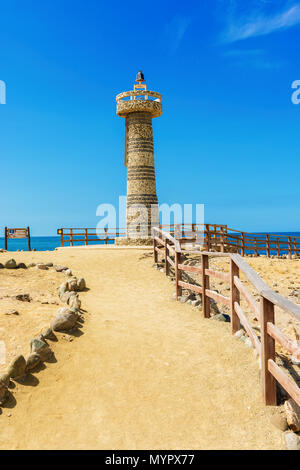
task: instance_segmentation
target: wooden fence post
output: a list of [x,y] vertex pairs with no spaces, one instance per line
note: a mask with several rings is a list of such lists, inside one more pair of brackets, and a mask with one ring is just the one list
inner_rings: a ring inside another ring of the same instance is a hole
[[61,245],[63,248],[64,242],[63,233],[63,229],[61,229],[61,235],[60,233],[61,239]]
[[73,229],[70,229],[70,245],[73,246]]
[[274,304],[262,296],[260,298],[260,311],[261,333],[261,345],[262,389],[264,401],[266,405],[277,406],[276,389],[276,381],[272,374],[268,371],[268,359],[275,361],[275,341],[267,332],[267,323],[270,322],[274,323]]
[[270,236],[268,233],[266,236],[266,248],[267,256],[269,259],[270,255]]
[[181,253],[175,251],[175,277],[176,295],[176,300],[178,300],[178,297],[182,295],[182,290],[181,286],[178,285],[178,283],[181,279],[181,271],[178,267],[178,263],[179,265],[181,262]]
[[278,237],[276,241],[277,247],[277,255],[279,258],[280,254],[280,248],[279,243],[279,239]]
[[169,274],[169,269],[168,256],[169,254],[168,249],[168,245],[167,238],[164,239],[165,243],[165,273],[167,277]]
[[105,236],[105,246],[107,243],[107,227],[104,228]]
[[205,225],[206,239],[206,251],[210,251],[210,244],[211,246],[210,239],[210,228],[209,224],[207,224]]
[[245,254],[245,233],[243,232],[241,232],[241,254],[244,258]]
[[28,243],[28,250],[31,251],[31,241],[30,232],[30,228],[28,225],[27,229]]
[[8,236],[7,231],[7,227],[5,227],[5,250],[7,250],[7,234]]
[[208,255],[203,254],[201,255],[202,261],[202,305],[204,318],[210,318],[210,298],[206,296],[206,289],[209,289],[209,276],[205,274],[205,270],[210,268],[209,267],[209,259]]
[[89,244],[88,243],[88,236],[87,229],[85,229],[85,245]]
[[288,239],[288,258],[291,259],[292,257],[292,249],[291,240],[291,236],[289,236]]
[[232,259],[230,259],[230,291],[231,313],[231,321],[232,335],[240,329],[240,320],[237,314],[236,313],[234,304],[235,302],[240,303],[240,293],[234,282],[234,278],[235,276],[239,277],[239,269],[238,267]]
[[156,246],[155,233],[153,235],[153,243],[154,259],[154,263],[157,263],[158,261],[158,254],[156,250]]
[[221,234],[220,237],[220,242],[221,246],[220,251],[223,252],[225,251],[224,246],[224,228],[222,227],[220,227]]
[[258,253],[257,250],[257,239],[255,236],[254,243],[254,251],[256,257]]

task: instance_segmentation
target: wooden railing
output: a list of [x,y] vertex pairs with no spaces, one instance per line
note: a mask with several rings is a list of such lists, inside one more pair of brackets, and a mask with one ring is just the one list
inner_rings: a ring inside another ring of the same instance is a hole
[[[203,225],[197,224],[182,224],[169,226],[161,225],[160,228],[170,233],[182,245],[189,243],[202,245],[206,251],[235,252],[244,256],[251,253],[255,255],[264,254],[269,257],[273,254],[279,256],[286,253],[290,259],[294,255],[300,255],[300,237],[269,234],[262,235],[244,232],[229,228],[225,225],[207,224]],[[109,243],[114,241],[116,237],[125,236],[126,229],[106,228],[101,230],[94,228],[61,228],[56,231],[61,236],[61,246],[68,244],[74,247],[74,243],[80,242],[86,245],[91,242]]]
[[57,234],[60,235],[61,242],[61,246],[64,246],[66,244],[70,244],[70,246],[74,246],[74,244],[80,243],[84,243],[86,245],[91,242],[97,242],[107,244],[114,241],[116,237],[124,236],[125,232],[118,229],[111,229],[105,228],[101,230],[94,228],[61,228],[57,230]]
[[[164,258],[166,275],[170,275],[170,271],[172,267],[175,275],[176,299],[181,296],[183,289],[200,294],[202,298],[203,317],[209,318],[211,314],[211,303],[210,299],[230,307],[230,315],[232,335],[243,326],[249,337],[261,360],[262,376],[262,389],[265,405],[277,405],[276,390],[276,380],[295,401],[300,407],[300,389],[295,381],[290,378],[285,371],[276,364],[275,351],[275,341],[300,361],[300,347],[287,336],[275,325],[274,308],[277,306],[300,321],[300,307],[272,290],[258,275],[239,254],[235,254],[215,252],[195,252],[201,259],[201,266],[183,264],[182,259],[184,254],[180,242],[172,234],[156,227],[153,231],[153,243],[154,263],[158,262],[160,255]],[[209,258],[217,256],[227,257],[230,262],[230,273],[209,269]],[[212,276],[227,282],[230,288],[230,296],[224,296],[209,287]],[[246,303],[247,307],[255,313],[260,325],[260,338],[252,327],[241,304],[242,298]],[[240,279],[240,271],[244,274],[246,278],[257,291],[260,298],[259,304],[249,292]],[[201,285],[191,280],[183,281],[183,273],[193,273],[201,276]]]
[[159,227],[170,232],[182,243],[196,243],[197,241],[204,246],[206,251],[219,251],[223,252],[230,251],[238,253],[242,255],[254,253],[254,255],[265,254],[268,258],[272,255],[280,256],[282,254],[287,254],[290,259],[294,255],[300,255],[300,237],[276,234],[260,234],[240,231],[230,228],[226,225],[204,224],[184,224],[168,226],[164,225]]

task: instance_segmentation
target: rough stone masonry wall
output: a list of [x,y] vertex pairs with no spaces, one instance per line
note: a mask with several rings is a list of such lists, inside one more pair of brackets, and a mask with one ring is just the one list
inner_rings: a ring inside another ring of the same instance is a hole
[[147,214],[148,218],[143,223],[149,237],[151,234],[151,221],[157,222],[158,216],[156,210],[154,215],[151,206],[155,206],[157,211],[157,200],[155,176],[154,161],[153,136],[152,125],[152,116],[150,112],[134,112],[127,115],[126,119],[127,133],[127,237],[137,236],[130,228],[130,224],[141,215],[137,212],[135,216],[130,215],[130,207],[134,204],[143,204],[147,209]]

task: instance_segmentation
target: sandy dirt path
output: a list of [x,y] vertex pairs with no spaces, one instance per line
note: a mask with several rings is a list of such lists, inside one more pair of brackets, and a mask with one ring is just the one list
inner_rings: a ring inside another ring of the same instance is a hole
[[0,449],[282,449],[281,432],[270,424],[269,418],[275,409],[263,405],[260,393],[257,360],[244,344],[232,338],[229,325],[215,321],[202,319],[199,311],[185,304],[177,303],[170,299],[175,287],[162,273],[152,268],[152,257],[141,259],[144,252],[139,250],[109,250],[69,251],[58,252],[1,254],[1,263],[12,256],[19,261],[51,261],[70,266],[74,274],[85,277],[90,291],[81,294],[83,306],[88,312],[81,336],[70,343],[63,340],[53,346],[57,361],[34,375],[32,385],[17,385],[12,392],[16,402],[4,409],[0,419]]

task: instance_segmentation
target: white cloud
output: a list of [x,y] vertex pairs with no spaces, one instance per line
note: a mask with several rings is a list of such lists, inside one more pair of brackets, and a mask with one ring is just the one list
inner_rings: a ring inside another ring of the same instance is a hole
[[223,37],[224,42],[233,42],[246,39],[252,37],[266,35],[278,31],[287,29],[300,23],[300,4],[298,3],[293,6],[278,14],[270,16],[262,15],[258,13],[251,16],[251,20],[245,21],[240,19],[236,21],[231,17],[229,26]]
[[179,16],[175,16],[170,22],[167,26],[166,28],[166,32],[171,50],[174,52],[178,49],[180,45],[186,31],[191,21],[190,18]]

